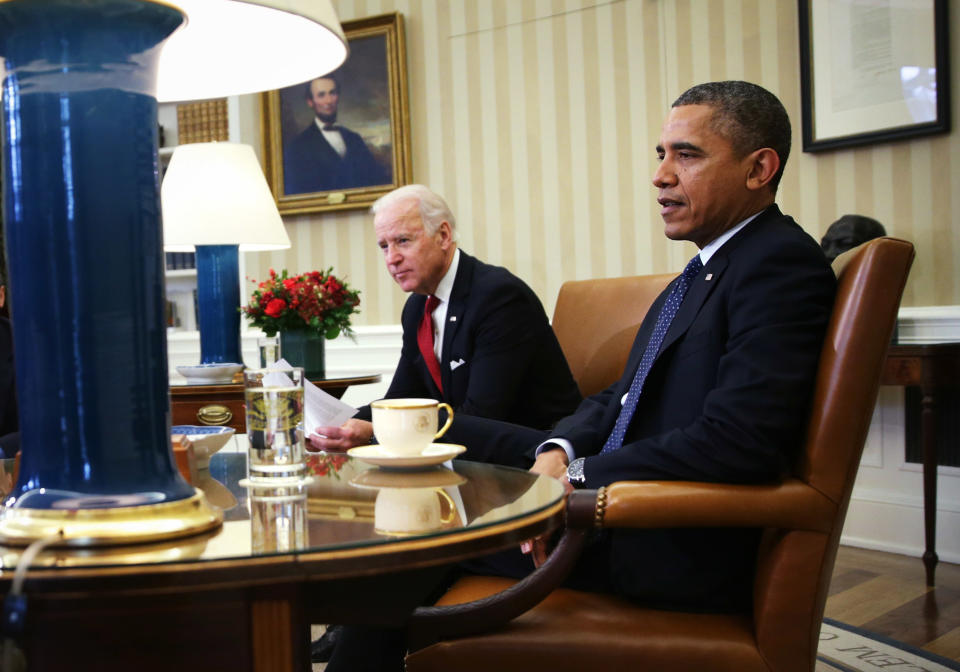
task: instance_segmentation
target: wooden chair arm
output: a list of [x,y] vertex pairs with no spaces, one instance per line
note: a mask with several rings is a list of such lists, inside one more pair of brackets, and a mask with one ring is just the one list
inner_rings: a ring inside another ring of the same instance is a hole
[[588,533],[595,526],[597,506],[597,491],[593,490],[572,491],[567,500],[566,528],[557,546],[549,556],[546,562],[526,577],[503,591],[475,601],[452,605],[423,607],[416,609],[409,622],[408,645],[411,651],[420,649],[442,639],[461,636],[486,631],[509,621],[530,609],[540,602],[565,580],[577,561]]
[[563,582],[575,565],[590,529],[597,528],[743,527],[788,529],[829,532],[837,505],[820,492],[798,480],[790,479],[780,484],[768,485],[737,485],[674,481],[618,482],[599,490],[578,490],[569,495],[567,505],[567,526],[560,542],[545,564],[520,581],[503,591],[471,602],[418,608],[411,618],[408,641],[412,652],[441,640],[488,631],[509,621],[532,608]]
[[740,485],[671,481],[617,482],[601,490],[600,506],[597,512],[598,522],[604,528],[740,527],[775,528],[828,532],[831,528],[837,505],[823,494],[801,481],[789,479],[779,484],[763,485]]

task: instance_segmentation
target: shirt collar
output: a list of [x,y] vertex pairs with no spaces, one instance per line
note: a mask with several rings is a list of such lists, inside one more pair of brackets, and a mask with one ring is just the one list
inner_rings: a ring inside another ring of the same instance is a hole
[[326,124],[316,117],[314,117],[314,121],[317,127],[321,132],[326,133],[335,133],[333,132],[339,133],[339,129],[325,129],[324,127]]
[[762,210],[748,217],[706,245],[700,250],[699,254],[701,262],[705,266],[709,260],[725,243],[750,222],[760,215],[763,211]]
[[460,259],[460,249],[456,248],[454,254],[453,259],[447,271],[439,283],[433,295],[439,299],[444,303],[448,303],[451,295]]

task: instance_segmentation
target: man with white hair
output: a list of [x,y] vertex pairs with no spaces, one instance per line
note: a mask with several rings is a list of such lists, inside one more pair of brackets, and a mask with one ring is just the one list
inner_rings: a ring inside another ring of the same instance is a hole
[[[411,293],[402,312],[403,344],[400,360],[385,398],[433,398],[450,404],[455,409],[454,425],[444,438],[457,443],[457,413],[506,421],[545,430],[578,406],[581,396],[537,295],[521,280],[505,269],[484,263],[458,249],[454,216],[443,199],[423,185],[406,185],[383,196],[371,206],[378,244],[382,251],[388,272],[404,291]],[[369,406],[340,427],[318,427],[310,439],[314,449],[341,450],[370,443],[373,437]],[[532,463],[529,454],[498,453],[497,445],[469,446],[464,458],[527,467]]]

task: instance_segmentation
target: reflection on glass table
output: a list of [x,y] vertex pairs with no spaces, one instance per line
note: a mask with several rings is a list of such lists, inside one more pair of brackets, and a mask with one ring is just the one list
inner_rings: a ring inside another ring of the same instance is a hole
[[[118,565],[176,561],[186,559],[201,561],[243,558],[260,555],[357,549],[389,545],[413,538],[440,538],[467,530],[477,530],[521,519],[556,506],[562,497],[562,487],[554,480],[516,469],[459,461],[418,471],[395,471],[374,467],[341,454],[312,453],[308,454],[308,478],[301,484],[241,486],[247,475],[246,455],[232,447],[211,457],[208,469],[199,470],[195,485],[204,491],[211,503],[225,510],[223,528],[177,542],[99,549],[47,548],[34,559],[34,566]],[[14,567],[23,549],[0,547],[0,571]]]

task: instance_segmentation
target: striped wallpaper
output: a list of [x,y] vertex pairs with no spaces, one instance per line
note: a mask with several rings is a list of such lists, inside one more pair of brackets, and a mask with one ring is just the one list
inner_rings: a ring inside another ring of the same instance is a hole
[[[801,152],[797,0],[333,0],[342,21],[399,10],[406,22],[413,176],[445,196],[456,214],[462,249],[483,259],[509,268],[533,286],[551,315],[559,287],[567,279],[679,271],[697,248],[664,238],[650,181],[655,165],[654,147],[669,103],[689,85],[714,79],[748,79],[778,94],[793,119],[795,143],[779,193],[779,205],[817,238],[838,215],[854,212],[873,216],[885,224],[890,234],[914,241],[918,254],[903,302],[905,306],[960,304],[960,275],[956,270],[960,241],[960,217],[951,195],[960,191],[960,136],[957,132],[932,138],[814,155]],[[404,295],[385,273],[368,214],[364,210],[286,217],[292,250],[246,255],[247,275],[261,279],[270,266],[298,272],[332,265],[362,292],[362,312],[356,324],[398,324]],[[952,59],[953,119],[960,123],[960,49],[955,42]],[[259,125],[250,123],[242,129],[242,140],[259,146]],[[960,13],[951,6],[951,34],[960,36]],[[243,101],[244,114],[257,116],[255,102]]]

